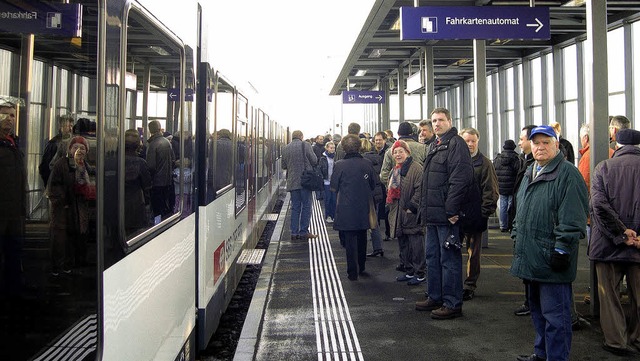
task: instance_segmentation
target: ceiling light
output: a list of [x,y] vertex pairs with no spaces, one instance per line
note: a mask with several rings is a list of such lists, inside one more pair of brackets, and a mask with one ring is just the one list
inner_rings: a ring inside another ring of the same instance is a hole
[[368,54],[368,58],[378,58],[388,49],[373,49],[369,55]]
[[401,26],[400,25],[401,21],[400,17],[398,17],[389,30],[392,30],[397,31],[401,30]]
[[158,54],[162,56],[166,56],[170,55],[165,49],[159,46],[154,46],[152,45],[148,48],[154,51]]
[[364,76],[367,72],[367,70],[366,70],[361,69],[357,71],[355,75],[356,76],[361,77],[359,76]]

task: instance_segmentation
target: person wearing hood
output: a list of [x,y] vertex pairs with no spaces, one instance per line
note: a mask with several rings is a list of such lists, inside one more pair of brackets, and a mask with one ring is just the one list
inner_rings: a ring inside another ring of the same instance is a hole
[[499,201],[499,223],[501,232],[508,232],[510,228],[508,224],[508,211],[512,204],[513,200],[514,188],[517,175],[520,168],[521,162],[517,152],[515,152],[516,145],[513,140],[509,139],[504,142],[503,150],[493,161],[498,181]]

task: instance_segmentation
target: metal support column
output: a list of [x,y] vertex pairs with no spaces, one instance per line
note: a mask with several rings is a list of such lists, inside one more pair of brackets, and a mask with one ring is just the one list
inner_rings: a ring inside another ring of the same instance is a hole
[[426,113],[428,118],[432,110],[436,107],[435,103],[434,64],[434,56],[433,47],[429,46],[424,48],[424,61],[425,65],[424,72],[424,81],[426,104]]
[[399,111],[399,116],[398,118],[399,124],[405,121],[405,113],[404,115],[405,110],[404,95],[405,83],[404,70],[401,65],[398,69],[398,79],[397,77],[398,82],[397,86]]
[[[587,118],[590,123],[590,164],[591,174],[593,174],[594,168],[598,163],[608,158],[608,148],[609,144],[608,133],[608,72],[601,69],[607,69],[607,7],[605,1],[597,0],[588,0],[586,4],[587,24],[587,39],[589,52],[585,52],[586,78],[586,92]],[[592,316],[599,316],[599,305],[597,279],[593,262],[590,271],[591,276],[590,287],[591,299],[590,306]]]
[[487,96],[486,61],[486,44],[484,40],[476,40],[473,40],[474,70],[474,79],[476,100],[475,105],[476,128],[481,136],[480,136],[478,148],[483,154],[487,154],[488,146],[487,137]]

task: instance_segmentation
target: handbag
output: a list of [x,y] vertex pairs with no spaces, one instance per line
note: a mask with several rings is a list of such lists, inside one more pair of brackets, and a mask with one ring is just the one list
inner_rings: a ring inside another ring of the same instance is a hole
[[311,167],[311,169],[307,169],[308,160],[304,151],[304,143],[301,143],[302,149],[302,155],[305,163],[303,171],[301,177],[301,186],[305,189],[312,191],[319,191],[323,190],[324,186],[324,182],[323,177],[320,173],[315,167]]

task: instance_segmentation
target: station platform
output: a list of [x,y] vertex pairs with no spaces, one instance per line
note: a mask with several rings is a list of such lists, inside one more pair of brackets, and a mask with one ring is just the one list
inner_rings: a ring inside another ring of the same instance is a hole
[[[369,361],[396,360],[515,360],[517,355],[533,353],[534,330],[529,316],[516,316],[513,311],[524,302],[523,282],[509,273],[512,255],[512,240],[498,229],[489,229],[488,247],[482,249],[481,272],[474,298],[463,305],[463,317],[450,320],[432,320],[429,312],[415,311],[414,303],[425,298],[426,284],[411,286],[395,280],[400,274],[395,268],[399,262],[397,241],[383,242],[384,257],[367,258],[366,274],[355,281],[347,280],[345,250],[340,246],[337,231],[323,221],[321,201],[314,200],[311,231],[320,237],[310,240],[291,240],[289,222],[289,198],[288,194],[278,219],[235,355],[234,360],[365,360]],[[586,256],[586,242],[581,245],[577,279],[574,284],[575,301],[578,313],[583,317],[573,336],[571,360],[612,360],[621,359],[601,349],[603,339],[597,321],[589,315],[589,306],[583,302],[589,291],[589,262]],[[467,257],[463,251],[463,265]]]

